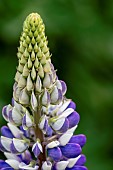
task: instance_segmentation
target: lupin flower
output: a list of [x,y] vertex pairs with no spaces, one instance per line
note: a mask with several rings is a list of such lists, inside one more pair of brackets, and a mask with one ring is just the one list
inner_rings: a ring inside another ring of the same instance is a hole
[[77,127],[80,120],[79,114],[75,111],[76,107],[75,103],[71,100],[66,98],[65,93],[66,95],[67,87],[64,81],[58,79],[56,72],[52,63],[51,62],[51,55],[48,47],[48,43],[47,38],[45,35],[45,27],[41,18],[39,14],[35,13],[31,13],[26,19],[23,26],[23,30],[22,34],[20,38],[20,44],[17,55],[18,59],[18,64],[17,71],[15,75],[15,82],[13,88],[13,95],[12,104],[3,107],[2,114],[4,118],[7,122],[7,126],[3,126],[1,129],[0,145],[0,149],[4,154],[7,160],[0,160],[0,169],[3,170],[71,170],[88,170],[84,165],[86,161],[86,157],[82,153],[82,147],[86,144],[86,139],[85,135],[81,134],[77,135],[73,135]]

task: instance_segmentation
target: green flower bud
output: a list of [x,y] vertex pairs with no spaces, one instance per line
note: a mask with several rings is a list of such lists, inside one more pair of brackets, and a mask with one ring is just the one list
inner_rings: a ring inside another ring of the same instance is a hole
[[28,68],[30,69],[32,66],[32,62],[29,56],[28,63]]
[[38,71],[38,75],[42,78],[44,77],[44,73],[42,65],[40,64]]
[[18,71],[22,73],[23,71],[24,66],[21,64],[20,65],[20,61],[19,64],[17,68]]
[[33,48],[32,47],[31,42],[28,47],[28,51],[31,52]]
[[35,42],[36,42],[34,36],[31,41],[31,42],[34,46]]
[[42,90],[42,85],[41,80],[39,76],[37,76],[35,88],[37,93],[38,91],[40,93]]
[[18,82],[18,87],[23,88],[26,86],[26,79],[21,75]]
[[44,66],[44,71],[46,72],[50,72],[51,70],[50,63],[48,61]]
[[26,43],[29,44],[30,43],[30,39],[28,35],[26,38]]
[[27,86],[26,86],[28,91],[34,90],[33,89],[33,82],[32,82],[30,74],[29,75],[27,79]]
[[25,77],[27,77],[29,74],[29,70],[27,66],[27,63],[26,63],[23,69],[23,71],[22,75]]
[[15,81],[18,82],[20,78],[21,74],[17,71],[15,77]]
[[24,88],[21,92],[19,97],[19,101],[21,104],[28,105],[29,103],[29,97],[27,93],[26,88]]
[[40,62],[41,62],[42,65],[46,64],[46,56],[44,54],[43,56]]
[[27,61],[23,55],[24,55],[24,52],[20,60],[21,65],[22,64],[26,64]]
[[31,56],[31,60],[34,61],[35,59],[35,53],[36,52],[32,51]]
[[35,43],[34,48],[35,52],[38,52],[39,49],[37,43]]
[[32,79],[35,80],[36,76],[36,71],[33,65],[32,69],[31,74]]
[[26,48],[23,54],[26,59],[29,57],[29,53],[27,49],[28,48]]

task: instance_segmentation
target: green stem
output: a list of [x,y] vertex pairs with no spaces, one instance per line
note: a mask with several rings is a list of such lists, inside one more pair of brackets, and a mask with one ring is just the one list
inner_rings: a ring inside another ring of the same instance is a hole
[[45,147],[43,144],[44,140],[44,136],[42,131],[40,129],[38,125],[39,120],[40,118],[41,112],[39,109],[36,113],[35,111],[34,114],[35,126],[36,124],[35,129],[36,138],[39,138],[43,148],[43,153],[40,153],[39,157],[38,158],[40,161],[39,170],[41,170],[43,160],[44,161],[46,161]]

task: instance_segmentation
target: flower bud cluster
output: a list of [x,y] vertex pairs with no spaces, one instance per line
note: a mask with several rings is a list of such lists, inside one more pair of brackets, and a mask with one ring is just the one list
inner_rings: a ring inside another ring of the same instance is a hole
[[73,135],[78,125],[80,118],[79,114],[75,111],[76,107],[75,103],[71,99],[66,99],[65,95],[67,88],[65,82],[58,79],[56,75],[56,71],[53,66],[51,62],[51,56],[49,51],[47,39],[45,35],[45,28],[42,20],[40,16],[36,13],[31,13],[26,19],[23,26],[23,30],[22,34],[20,38],[20,44],[17,55],[19,60],[17,71],[15,77],[15,82],[13,88],[13,95],[12,104],[3,107],[2,114],[4,118],[7,122],[7,126],[3,126],[1,129],[0,145],[0,149],[4,154],[8,160],[0,160],[0,169],[2,170],[6,169],[13,170],[57,170],[88,170],[84,165],[86,161],[86,157],[82,153],[82,148],[86,142],[86,136],[81,134],[77,135]]

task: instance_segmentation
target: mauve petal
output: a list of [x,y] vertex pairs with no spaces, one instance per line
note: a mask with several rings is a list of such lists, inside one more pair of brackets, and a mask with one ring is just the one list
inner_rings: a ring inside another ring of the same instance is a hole
[[80,119],[80,118],[79,114],[75,111],[71,113],[67,118],[69,122],[69,128],[71,128],[78,124]]
[[89,170],[84,166],[75,166],[71,168],[67,168],[64,170]]
[[6,168],[7,167],[0,169],[2,170],[15,170],[11,167],[8,167]]
[[12,133],[8,127],[7,126],[3,126],[1,129],[2,136],[8,137],[9,138],[13,138],[14,137]]
[[65,82],[61,80],[60,82],[61,82],[62,87],[62,91],[63,95],[66,93],[67,89],[66,83]]
[[62,155],[61,151],[59,147],[54,147],[56,148],[48,148],[47,151],[48,156],[50,157],[55,161],[59,161],[61,159]]
[[69,122],[67,118],[66,118],[63,125],[58,131],[62,133],[66,132],[68,130],[69,126]]
[[48,126],[46,134],[48,137],[51,137],[53,132],[52,128],[49,126]]
[[76,165],[81,165],[81,166],[85,164],[86,160],[85,154],[84,156],[83,153],[76,163]]
[[72,137],[69,142],[70,143],[76,143],[80,145],[82,147],[85,145],[86,141],[86,136],[82,134],[73,136]]
[[10,146],[11,153],[16,154],[20,153],[16,150],[16,149],[14,145],[13,140]]
[[68,106],[67,108],[71,108],[75,110],[76,108],[76,104],[72,101],[71,101]]
[[0,169],[3,168],[12,167],[4,161],[5,160],[0,160]]
[[81,152],[82,151],[80,145],[71,143],[66,144],[68,145],[62,146],[60,148],[61,150],[63,155],[68,158],[74,158],[78,156]]
[[32,151],[33,151],[33,152],[36,158],[37,157],[38,157],[40,153],[40,150],[37,144],[36,144]]

